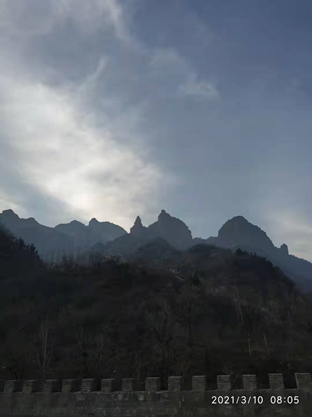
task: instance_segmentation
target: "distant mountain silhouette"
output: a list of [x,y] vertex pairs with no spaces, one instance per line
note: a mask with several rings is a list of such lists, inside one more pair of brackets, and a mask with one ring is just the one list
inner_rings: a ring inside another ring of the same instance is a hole
[[[11,210],[4,210],[0,216],[0,222],[10,230],[16,237],[24,239],[27,244],[34,244],[42,258],[50,261],[65,254],[76,254],[89,252],[96,252],[101,255],[119,255],[128,259],[141,253],[141,259],[146,250],[151,257],[151,251],[155,253],[151,258],[163,257],[163,253],[167,251],[163,239],[175,250],[184,251],[195,245],[202,244],[215,246],[220,248],[229,249],[234,252],[238,249],[264,257],[283,270],[283,272],[303,287],[312,290],[312,263],[289,254],[288,248],[285,243],[279,248],[275,247],[273,243],[264,231],[249,222],[243,216],[237,216],[227,221],[220,229],[217,236],[206,239],[197,237],[193,239],[191,231],[183,221],[170,215],[163,209],[159,215],[157,221],[147,227],[143,226],[141,219],[138,215],[129,234],[120,226],[107,222],[100,222],[93,218],[87,226],[75,220],[67,224],[60,224],[54,228],[41,225],[34,218],[22,219]],[[139,250],[143,245],[147,245],[145,249]],[[150,241],[155,243],[149,245]]]
[[154,223],[147,227],[143,227],[140,217],[137,218],[133,227],[131,228],[130,233],[132,235],[148,241],[158,238],[162,238],[164,239],[175,248],[183,250],[191,246],[193,242],[192,234],[188,227],[180,219],[173,217],[164,210],[162,210],[158,217],[158,220]]
[[137,217],[133,226],[130,230],[130,233],[131,235],[140,239],[144,239],[147,238],[147,227],[143,226],[140,216],[137,216]]
[[262,251],[266,253],[272,252],[275,248],[272,242],[268,237],[265,232],[258,227],[248,222],[245,218],[241,216],[237,216],[226,222],[221,228],[215,241],[215,245],[219,247],[234,248],[241,244],[248,245],[252,248],[257,248]]
[[[215,380],[223,365],[230,359],[235,365],[233,375],[260,373],[264,368],[262,381],[266,383],[267,372],[281,372],[290,362],[295,372],[311,368],[312,318],[311,301],[295,288],[295,284],[270,262],[263,258],[202,243],[183,251],[176,250],[163,238],[155,238],[134,251],[130,263],[113,256],[105,256],[87,265],[81,265],[70,259],[49,266],[41,262],[32,246],[28,247],[0,229],[0,290],[1,306],[0,329],[0,379],[26,379],[37,380],[42,378],[42,368],[33,365],[41,344],[40,334],[53,344],[53,353],[46,369],[45,378],[57,377],[56,371],[74,378],[100,378],[113,374],[119,379],[126,374],[131,378],[137,374],[137,364],[145,364],[141,368],[143,382],[153,368],[157,375],[162,375],[165,384],[170,374],[179,374],[182,365],[188,375],[195,375],[199,369],[207,369],[209,383]],[[141,239],[130,234],[126,234],[105,245],[98,243],[99,248],[128,250],[141,243]],[[68,228],[73,233],[85,227],[74,222]],[[81,340],[83,344],[83,356],[88,362],[81,362]],[[99,341],[102,355],[94,341]]]
[[168,243],[165,239],[159,237],[140,247],[132,256],[131,259],[137,260],[147,264],[155,266],[168,266],[172,263],[176,264],[177,260],[178,260],[181,253]]
[[9,229],[14,236],[23,238],[27,244],[33,243],[36,247],[42,259],[50,261],[59,257],[65,254],[77,254],[78,252],[87,250],[97,243],[106,243],[117,238],[127,233],[123,228],[108,222],[99,222],[95,219],[92,219],[87,226],[75,220],[67,224],[62,224],[58,225],[54,228],[45,226],[38,223],[34,218],[22,219],[12,210],[4,210],[0,215],[0,223]]
[[[148,242],[131,234],[126,234],[108,243],[102,247],[101,253],[104,255],[119,255],[126,259],[130,256],[143,245]],[[99,245],[91,249],[95,251],[99,251]]]
[[288,248],[285,243],[279,248],[275,246],[264,231],[249,222],[243,216],[236,216],[225,223],[221,228],[216,238],[211,238],[216,246],[222,248],[228,248],[235,252],[239,248],[250,253],[255,253],[268,259],[276,266],[280,267],[284,273],[294,280],[303,287],[312,289],[312,264],[304,259],[301,259],[289,254]]
[[[312,264],[305,260],[301,259],[289,254],[288,248],[285,243],[279,248],[275,247],[273,243],[264,231],[257,226],[250,223],[243,216],[237,216],[227,221],[220,229],[217,237],[210,237],[206,239],[197,237],[192,240],[192,234],[188,228],[182,221],[171,216],[163,210],[158,217],[158,221],[147,227],[143,226],[140,216],[138,216],[130,232],[131,239],[126,241],[126,235],[118,239],[118,253],[127,257],[132,256],[140,246],[157,238],[164,239],[175,248],[180,250],[184,250],[198,244],[212,245],[221,248],[230,249],[233,253],[238,249],[264,257],[271,261],[274,265],[280,267],[285,273],[302,287],[308,290],[312,290]],[[103,253],[115,253],[116,246],[117,242],[111,242]]]

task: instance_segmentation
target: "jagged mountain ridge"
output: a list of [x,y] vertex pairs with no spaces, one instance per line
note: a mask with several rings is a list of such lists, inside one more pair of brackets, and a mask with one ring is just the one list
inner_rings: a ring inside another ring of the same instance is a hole
[[133,226],[130,231],[130,234],[138,238],[148,241],[158,238],[162,238],[168,241],[168,243],[175,247],[175,248],[183,250],[191,246],[193,243],[192,233],[191,232],[184,222],[177,218],[173,217],[164,210],[162,210],[158,217],[158,220],[149,226],[148,227],[144,227],[139,216],[137,218]]
[[[112,242],[103,249],[103,254],[117,253],[128,257],[134,254],[140,246],[152,241],[157,238],[162,238],[166,240],[175,248],[181,250],[185,250],[195,245],[201,244],[212,245],[220,248],[229,249],[234,252],[238,249],[264,257],[283,270],[283,272],[295,281],[303,288],[312,290],[312,264],[304,259],[301,259],[289,254],[288,248],[285,243],[279,248],[274,246],[273,242],[261,228],[249,222],[242,216],[236,216],[226,222],[220,229],[217,236],[206,239],[196,237],[192,239],[192,235],[188,228],[181,220],[173,218],[168,214],[163,209],[158,218],[158,222],[153,223],[150,227],[144,227],[139,216],[130,231],[131,241],[131,246],[127,247],[127,252],[123,252],[122,242],[126,243],[124,237],[118,238],[118,248],[115,242]],[[176,226],[165,229],[163,218],[167,224],[173,223]]]
[[16,237],[24,239],[27,244],[33,243],[36,247],[40,256],[45,260],[50,261],[65,254],[77,254],[78,252],[87,250],[97,243],[106,243],[127,233],[124,229],[117,225],[107,222],[100,222],[93,218],[87,226],[82,223],[75,220],[67,224],[60,224],[55,227],[49,227],[39,224],[34,218],[22,219],[12,210],[4,210],[0,215],[0,223],[10,230]]
[[174,249],[185,250],[197,244],[203,243],[235,251],[239,248],[250,253],[255,253],[268,259],[276,266],[280,267],[289,277],[306,287],[312,287],[312,263],[289,254],[287,245],[283,244],[280,248],[276,247],[264,231],[251,223],[241,216],[234,217],[226,222],[220,229],[217,236],[206,239],[192,237],[192,233],[184,222],[177,218],[173,217],[163,209],[159,215],[157,221],[147,227],[142,224],[141,217],[137,217],[134,224],[129,233],[119,226],[108,222],[99,222],[95,219],[91,219],[88,226],[75,220],[67,224],[61,224],[53,228],[41,225],[33,218],[21,219],[11,210],[5,210],[0,216],[0,220],[15,236],[23,238],[27,244],[33,243],[44,260],[51,260],[52,255],[56,253],[63,254],[74,254],[80,251],[85,252],[91,250],[103,255],[118,254],[126,258],[130,257],[141,247],[159,238],[167,241]]

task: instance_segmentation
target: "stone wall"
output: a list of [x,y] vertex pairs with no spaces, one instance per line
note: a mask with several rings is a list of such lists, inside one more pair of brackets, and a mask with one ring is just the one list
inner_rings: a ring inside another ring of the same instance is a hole
[[184,391],[183,377],[171,376],[168,380],[168,391],[160,391],[160,379],[156,377],[147,378],[145,382],[145,391],[136,391],[136,381],[131,378],[123,379],[121,391],[115,391],[115,379],[104,379],[100,381],[95,379],[71,380],[46,380],[43,384],[38,381],[0,381],[0,417],[85,417],[89,416],[124,417],[128,416],[161,417],[165,416],[222,417],[228,416],[241,417],[269,417],[273,416],[292,417],[306,417],[312,415],[312,386],[311,375],[307,373],[296,373],[296,379],[297,389],[285,389],[282,374],[269,374],[269,381],[270,387],[266,389],[257,389],[257,381],[255,375],[243,375],[243,389],[237,390],[231,390],[230,376],[226,375],[217,376],[217,390],[207,390],[206,376],[192,376],[192,391]]

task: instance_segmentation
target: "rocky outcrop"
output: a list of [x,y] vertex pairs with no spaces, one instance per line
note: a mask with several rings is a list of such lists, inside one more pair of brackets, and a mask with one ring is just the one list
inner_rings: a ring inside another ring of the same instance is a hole
[[147,228],[143,226],[140,216],[137,216],[137,217],[133,226],[130,230],[130,234],[136,237],[145,239],[147,236]]
[[150,225],[147,229],[147,235],[149,240],[154,239],[159,237],[164,239],[170,244],[177,249],[186,249],[192,245],[192,236],[191,232],[184,222],[177,218],[173,217],[164,210],[162,210],[158,217],[158,221]]
[[286,256],[290,255],[289,254],[288,246],[286,244],[282,244],[280,248],[280,250],[282,254],[282,255]]
[[159,238],[165,239],[172,246],[177,249],[185,249],[191,246],[193,241],[191,232],[184,222],[183,222],[177,218],[173,217],[164,210],[162,210],[158,217],[158,220],[154,223],[147,227],[143,227],[140,216],[137,217],[133,227],[130,230],[130,234],[138,238],[143,239],[148,242],[149,241]]
[[126,231],[126,230],[119,226],[115,224],[108,222],[99,222],[97,219],[93,218],[89,223],[88,227],[90,235],[90,240],[94,243],[99,243],[97,242],[105,243],[113,240],[128,233]]
[[215,242],[216,246],[220,247],[231,248],[235,248],[239,245],[243,245],[245,247],[257,248],[262,251],[268,253],[273,252],[275,248],[272,242],[263,230],[256,226],[248,222],[245,218],[241,216],[237,216],[228,221],[223,225],[219,231],[217,238]]

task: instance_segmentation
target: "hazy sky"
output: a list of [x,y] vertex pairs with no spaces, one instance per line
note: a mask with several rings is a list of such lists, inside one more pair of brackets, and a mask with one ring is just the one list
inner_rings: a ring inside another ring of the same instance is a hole
[[76,219],[86,223],[93,217],[114,222],[128,229],[139,214],[146,226],[155,220],[162,208],[185,221],[195,236],[213,236],[227,219],[240,215],[264,229],[276,245],[287,243],[292,254],[312,260],[312,1],[306,0],[0,0],[0,210],[11,208],[22,217],[34,217],[41,223],[52,226]]

